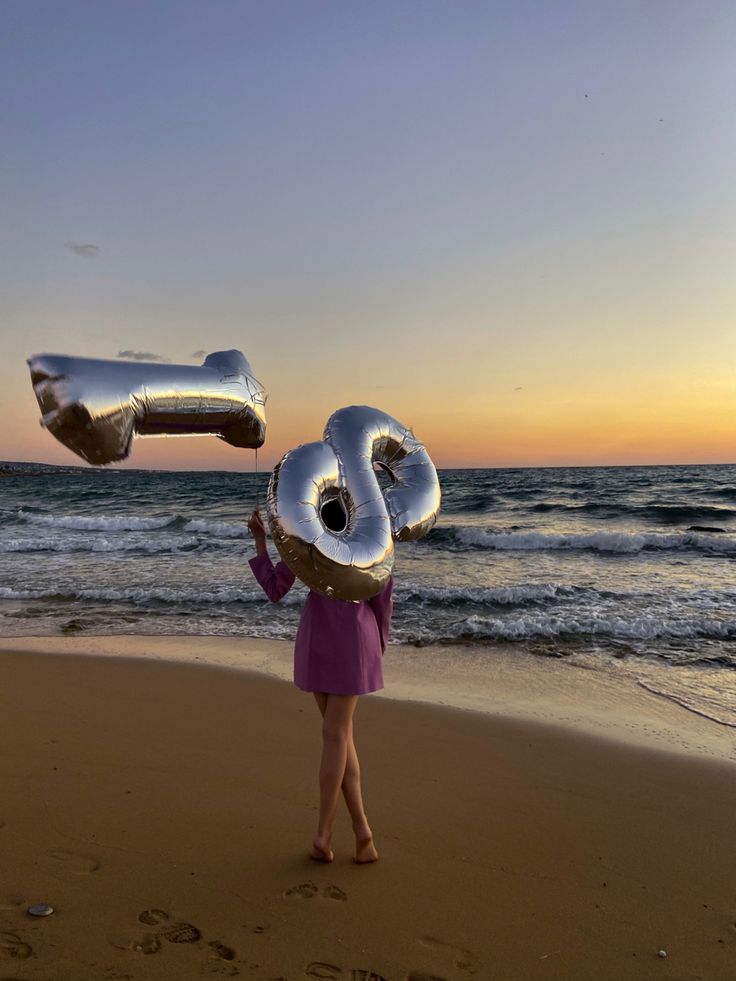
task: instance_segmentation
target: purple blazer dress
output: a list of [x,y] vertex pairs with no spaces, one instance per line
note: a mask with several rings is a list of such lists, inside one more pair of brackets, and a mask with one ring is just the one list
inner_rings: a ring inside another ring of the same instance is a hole
[[[295,641],[294,664],[294,684],[304,691],[349,695],[361,695],[383,688],[383,654],[387,643],[392,612],[392,577],[383,592],[369,600],[354,602],[329,598],[310,590],[304,605]],[[295,580],[295,576],[284,562],[279,561],[275,568],[267,552],[248,560],[257,580],[270,600],[276,603],[288,592]]]

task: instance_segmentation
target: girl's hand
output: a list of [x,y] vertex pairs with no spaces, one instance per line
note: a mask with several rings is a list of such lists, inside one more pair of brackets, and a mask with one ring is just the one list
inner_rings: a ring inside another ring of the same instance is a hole
[[261,554],[266,552],[266,529],[261,515],[258,510],[254,510],[248,522],[248,527],[255,541],[257,554]]
[[248,527],[254,537],[265,536],[266,532],[262,517],[259,510],[254,510],[251,515],[248,521]]

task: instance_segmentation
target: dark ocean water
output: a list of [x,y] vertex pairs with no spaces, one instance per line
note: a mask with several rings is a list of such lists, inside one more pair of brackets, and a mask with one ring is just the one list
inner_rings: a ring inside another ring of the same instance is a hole
[[[736,722],[736,465],[708,466],[471,470],[441,471],[443,506],[439,523],[424,541],[397,545],[394,640],[404,643],[469,644],[489,650],[502,641],[558,658],[582,649],[592,655],[718,669],[722,692],[709,671],[709,698],[715,698],[722,722]],[[246,560],[253,552],[244,520],[259,496],[263,502],[268,475],[223,473],[119,471],[67,468],[32,476],[5,476],[0,481],[0,633],[6,636],[68,633],[188,633],[290,638],[294,635],[305,590],[296,586],[279,606],[268,604],[251,576]]]

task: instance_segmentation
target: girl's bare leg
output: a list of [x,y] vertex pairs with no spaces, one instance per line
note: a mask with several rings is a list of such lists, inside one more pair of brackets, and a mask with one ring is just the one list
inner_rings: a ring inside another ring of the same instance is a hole
[[[342,732],[346,740],[345,766],[340,786],[351,817],[353,829],[356,837],[356,847],[355,860],[361,864],[378,860],[378,854],[373,843],[372,833],[364,809],[360,777],[360,766],[353,738],[352,717],[358,697],[354,697],[354,703],[348,713],[344,713],[341,718],[347,718],[347,723]],[[330,854],[329,843],[319,836],[323,828],[321,810],[320,825],[314,847],[322,854],[318,856],[327,861]],[[323,718],[327,719],[328,707],[333,699],[346,697],[315,693],[315,698]],[[337,805],[337,793],[330,821],[334,823],[334,811]],[[328,825],[331,833],[332,823]],[[323,747],[323,764],[325,751]]]
[[332,861],[334,855],[330,846],[333,828],[341,787],[347,764],[347,751],[351,721],[357,700],[357,696],[342,696],[329,694],[326,699],[322,728],[323,744],[319,778],[320,782],[320,812],[318,828],[313,844],[312,857],[319,860]]

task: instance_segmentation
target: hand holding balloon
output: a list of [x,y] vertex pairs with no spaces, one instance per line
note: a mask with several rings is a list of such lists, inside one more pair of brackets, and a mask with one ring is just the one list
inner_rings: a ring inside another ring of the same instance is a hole
[[264,554],[267,550],[266,541],[266,529],[261,515],[258,510],[254,510],[248,522],[248,527],[255,541],[257,555]]

